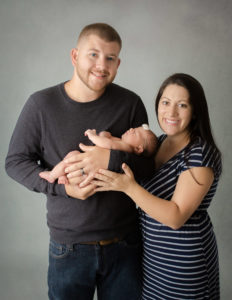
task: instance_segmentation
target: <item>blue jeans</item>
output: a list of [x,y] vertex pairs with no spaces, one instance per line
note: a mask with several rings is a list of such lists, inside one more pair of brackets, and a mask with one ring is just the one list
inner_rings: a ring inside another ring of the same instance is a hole
[[72,245],[59,244],[51,240],[49,250],[48,288],[49,287],[48,295],[50,300],[92,300],[95,292],[95,286],[97,289],[98,300],[137,300],[141,299],[141,287],[142,283],[141,272],[141,244],[140,237],[136,234],[129,237],[119,242],[105,246],[76,244]]

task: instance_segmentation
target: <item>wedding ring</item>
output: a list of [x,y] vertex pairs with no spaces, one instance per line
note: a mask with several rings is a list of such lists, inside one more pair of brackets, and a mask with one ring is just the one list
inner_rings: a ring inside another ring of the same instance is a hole
[[82,176],[85,175],[84,169],[82,168],[81,167],[81,172]]

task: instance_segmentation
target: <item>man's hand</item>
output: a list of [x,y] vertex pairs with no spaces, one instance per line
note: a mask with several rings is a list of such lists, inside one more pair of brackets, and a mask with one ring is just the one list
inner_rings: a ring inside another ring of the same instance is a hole
[[84,200],[86,199],[95,193],[95,185],[91,184],[88,185],[88,186],[81,188],[77,185],[74,185],[66,184],[65,187],[66,192],[69,196],[77,199]]
[[109,161],[110,155],[110,149],[101,148],[96,146],[87,146],[80,144],[79,146],[84,153],[79,153],[75,154],[68,158],[64,160],[67,164],[72,164],[66,168],[65,172],[69,174],[67,175],[70,184],[76,184],[80,183],[80,177],[83,172],[88,175],[80,185],[80,187],[86,186],[93,178],[95,173],[100,169],[107,169]]

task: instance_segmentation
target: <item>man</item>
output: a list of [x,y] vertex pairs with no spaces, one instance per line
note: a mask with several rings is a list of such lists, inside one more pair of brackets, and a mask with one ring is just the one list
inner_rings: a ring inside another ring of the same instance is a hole
[[[74,69],[72,79],[68,81],[35,93],[31,95],[22,111],[12,136],[6,161],[6,170],[9,176],[33,191],[45,193],[47,197],[47,221],[50,232],[50,244],[48,277],[49,299],[64,300],[78,299],[83,300],[93,299],[94,291],[97,286],[98,299],[107,300],[140,299],[141,282],[140,263],[140,242],[137,225],[137,211],[132,201],[126,196],[120,193],[114,192],[95,193],[93,184],[88,184],[81,188],[76,184],[86,179],[87,174],[94,173],[99,167],[119,171],[124,160],[142,176],[146,175],[152,164],[149,159],[136,157],[136,155],[86,145],[88,140],[83,133],[89,128],[95,128],[99,131],[110,131],[114,136],[119,136],[128,129],[132,127],[137,127],[147,122],[147,115],[143,104],[140,98],[132,92],[112,83],[116,75],[120,62],[119,55],[121,47],[121,39],[117,32],[109,25],[102,23],[87,25],[82,31],[78,40],[77,47],[71,50],[71,59]],[[51,168],[55,165],[72,150],[76,149],[79,144],[84,153],[73,152],[70,161],[74,162],[68,168],[70,180],[68,184],[49,183],[38,176],[40,172]]]

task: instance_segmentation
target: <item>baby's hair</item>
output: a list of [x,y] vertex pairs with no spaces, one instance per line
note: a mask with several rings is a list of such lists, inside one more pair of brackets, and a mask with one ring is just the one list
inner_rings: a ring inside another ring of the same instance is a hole
[[155,134],[150,130],[146,130],[147,132],[147,137],[145,141],[144,150],[142,154],[143,156],[148,157],[149,157],[155,154],[156,149],[157,145],[157,138]]

